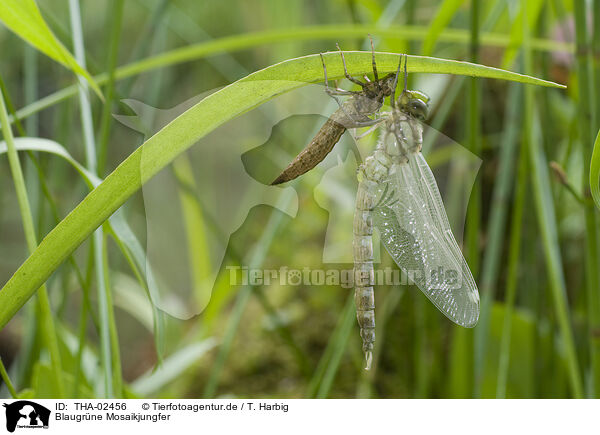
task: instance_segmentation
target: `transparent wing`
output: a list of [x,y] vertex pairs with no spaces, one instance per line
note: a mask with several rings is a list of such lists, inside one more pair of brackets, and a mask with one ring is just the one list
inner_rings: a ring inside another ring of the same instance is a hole
[[442,233],[447,241],[456,260],[462,264],[463,277],[474,291],[478,299],[479,297],[476,284],[460,248],[452,232],[441,196],[434,176],[430,168],[421,152],[410,154],[409,160],[409,164],[413,178],[420,192],[433,223],[437,226],[438,230]]
[[[477,290],[462,254],[458,259],[455,247],[458,246],[451,233],[447,234],[440,223],[444,217],[432,217],[431,198],[425,197],[419,184],[424,181],[415,178],[411,168],[408,164],[401,164],[394,167],[391,175],[378,186],[378,201],[373,213],[373,224],[379,230],[383,244],[396,263],[436,306],[440,311],[457,324],[467,327],[472,327],[477,323],[479,315],[479,298]],[[447,238],[452,236],[452,242]]]

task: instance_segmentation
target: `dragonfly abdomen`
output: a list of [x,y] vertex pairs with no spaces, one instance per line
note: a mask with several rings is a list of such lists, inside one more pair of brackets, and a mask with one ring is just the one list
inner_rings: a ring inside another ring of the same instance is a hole
[[353,229],[354,277],[355,281],[355,302],[357,315],[366,361],[366,370],[370,369],[372,358],[372,351],[375,340],[375,315],[373,250],[372,233],[373,229],[372,216],[379,192],[379,183],[381,179],[387,177],[395,159],[387,154],[384,150],[378,148],[374,155],[368,157],[359,169],[359,184],[357,193]]
[[358,323],[360,328],[360,333],[363,343],[363,350],[366,360],[366,369],[370,369],[372,358],[372,351],[375,340],[375,322],[374,280],[373,257],[372,228],[372,211],[375,200],[375,194],[369,187],[370,181],[364,180],[359,183],[354,217],[353,232],[354,273],[355,287],[355,292],[354,296]]

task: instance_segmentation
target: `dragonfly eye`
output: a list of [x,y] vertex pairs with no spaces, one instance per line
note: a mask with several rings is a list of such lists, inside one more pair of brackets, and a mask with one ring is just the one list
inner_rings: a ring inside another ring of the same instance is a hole
[[426,119],[428,115],[428,106],[423,100],[415,98],[410,100],[408,104],[408,110],[411,115],[422,121]]

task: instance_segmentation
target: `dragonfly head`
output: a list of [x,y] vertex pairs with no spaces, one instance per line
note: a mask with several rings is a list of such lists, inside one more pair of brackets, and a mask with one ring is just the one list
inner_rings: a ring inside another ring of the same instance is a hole
[[427,120],[429,109],[428,103],[430,98],[425,94],[419,91],[407,90],[402,92],[398,99],[397,104],[400,110],[422,121]]

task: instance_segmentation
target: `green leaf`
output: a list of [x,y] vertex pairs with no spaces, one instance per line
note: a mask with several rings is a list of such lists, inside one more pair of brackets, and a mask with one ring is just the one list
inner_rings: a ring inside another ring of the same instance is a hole
[[590,165],[590,169],[589,180],[592,197],[596,205],[600,210],[600,190],[599,186],[600,182],[600,131],[599,131],[595,141]]
[[[124,161],[48,234],[35,251],[19,268],[0,292],[0,328],[4,326],[37,289],[63,261],[77,247],[147,181],[200,139],[224,123],[279,95],[309,83],[322,81],[323,71],[319,55],[311,55],[285,61],[256,72],[210,95],[172,121],[143,144]],[[476,64],[419,56],[408,56],[408,72],[468,75],[502,79],[546,86],[565,87],[555,83],[524,75]],[[367,52],[347,52],[346,59],[350,73],[359,76],[371,70],[371,54]],[[381,53],[376,56],[380,73],[395,72],[399,61],[398,54]],[[324,54],[330,78],[342,78],[343,70],[338,53]],[[217,152],[228,152],[225,148]]]
[[102,94],[98,85],[88,72],[78,64],[72,55],[56,37],[49,28],[41,14],[39,9],[34,0],[3,0],[0,10],[0,20],[11,30],[20,37],[37,49],[49,57],[70,69],[75,73],[85,78],[99,97],[103,99]]

